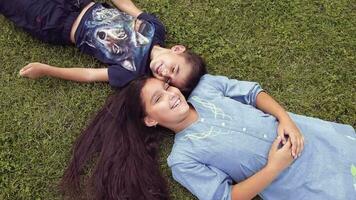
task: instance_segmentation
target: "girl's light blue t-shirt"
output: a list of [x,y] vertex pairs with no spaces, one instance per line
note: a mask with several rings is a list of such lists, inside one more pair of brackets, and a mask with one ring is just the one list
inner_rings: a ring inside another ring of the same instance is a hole
[[[256,108],[256,98],[259,92],[263,91],[258,83],[234,80],[221,76],[204,75],[188,100],[198,113],[199,119],[186,129],[176,134],[172,150],[167,160],[174,178],[196,196],[200,199],[208,200],[231,199],[231,190],[233,185],[246,179],[262,169],[266,164],[270,147],[277,135],[278,120],[271,115],[263,112]],[[303,199],[324,200],[328,199],[333,200],[356,199],[356,135],[354,130],[351,126],[325,121],[318,119],[289,113],[289,114],[305,137],[305,146],[301,156],[289,167],[285,170],[263,191],[259,195],[264,199],[276,200],[280,199],[297,200]]]

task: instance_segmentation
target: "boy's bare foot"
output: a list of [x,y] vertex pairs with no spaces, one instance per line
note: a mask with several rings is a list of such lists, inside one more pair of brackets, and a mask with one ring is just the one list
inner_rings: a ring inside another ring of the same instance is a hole
[[45,64],[36,62],[34,63],[30,63],[22,68],[19,72],[20,76],[25,77],[32,79],[35,79],[40,78],[46,75],[45,72],[46,68],[50,67],[49,66]]

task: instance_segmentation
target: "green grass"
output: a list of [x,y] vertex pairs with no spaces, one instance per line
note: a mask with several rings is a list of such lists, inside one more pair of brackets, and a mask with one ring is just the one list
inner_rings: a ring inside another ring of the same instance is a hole
[[[139,7],[160,17],[168,29],[168,45],[179,43],[185,44],[205,57],[210,73],[226,75],[232,78],[257,81],[289,111],[341,123],[356,125],[356,25],[356,0],[327,1],[288,0],[274,1],[261,0],[257,1],[223,0],[210,1],[206,0],[143,0],[137,3]],[[88,120],[101,106],[110,92],[110,87],[106,84],[81,84],[48,78],[32,81],[18,76],[18,71],[29,62],[41,62],[66,67],[78,66],[99,67],[100,63],[94,59],[81,53],[73,47],[64,47],[45,44],[31,37],[0,15],[0,167],[0,199],[60,199],[56,186],[65,168],[70,155],[70,150],[72,143]],[[162,168],[169,181],[170,189],[173,199],[194,199],[193,196],[172,179],[165,161],[172,143],[172,138],[168,138],[162,144]]]

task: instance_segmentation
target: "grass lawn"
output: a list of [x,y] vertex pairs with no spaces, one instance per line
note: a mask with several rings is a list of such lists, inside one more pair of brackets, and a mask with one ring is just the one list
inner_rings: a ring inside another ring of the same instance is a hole
[[[257,81],[289,111],[297,113],[356,126],[356,0],[322,1],[297,0],[293,1],[284,0],[276,1],[260,0],[256,1],[236,0],[142,0],[136,3],[143,10],[156,14],[166,25],[168,33],[168,45],[179,43],[187,45],[206,59],[210,73],[224,75],[237,79]],[[49,45],[32,38],[0,15],[0,176],[0,199],[60,199],[56,186],[67,164],[73,142],[92,115],[99,109],[112,89],[103,83],[81,84],[49,78],[43,78],[35,81],[19,77],[17,72],[29,62],[41,62],[64,67],[100,67],[100,63],[93,58],[82,54],[75,48],[71,46],[66,47]],[[162,168],[169,181],[172,199],[182,200],[195,199],[190,193],[173,180],[165,161],[172,144],[172,137],[168,137],[162,144]]]

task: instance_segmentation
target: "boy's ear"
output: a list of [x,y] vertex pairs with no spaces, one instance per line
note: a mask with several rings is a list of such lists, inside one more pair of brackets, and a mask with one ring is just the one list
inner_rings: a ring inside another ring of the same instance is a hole
[[173,52],[178,54],[183,53],[186,49],[187,48],[183,45],[175,45],[171,47],[171,49]]
[[151,127],[155,126],[159,123],[157,121],[148,116],[147,115],[144,119],[144,123],[145,121],[146,126]]

